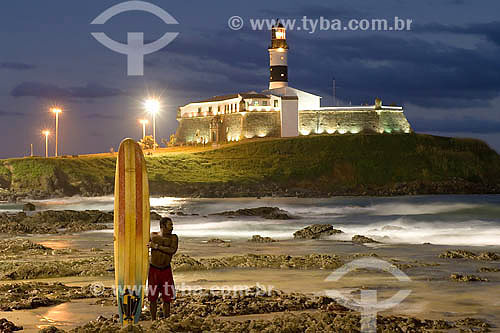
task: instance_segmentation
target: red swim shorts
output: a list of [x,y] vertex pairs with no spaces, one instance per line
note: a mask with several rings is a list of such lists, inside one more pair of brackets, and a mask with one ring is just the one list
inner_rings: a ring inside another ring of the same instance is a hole
[[170,266],[166,268],[162,269],[150,265],[148,279],[148,300],[151,302],[155,302],[158,298],[161,291],[163,302],[172,302],[176,298],[176,294],[172,271]]

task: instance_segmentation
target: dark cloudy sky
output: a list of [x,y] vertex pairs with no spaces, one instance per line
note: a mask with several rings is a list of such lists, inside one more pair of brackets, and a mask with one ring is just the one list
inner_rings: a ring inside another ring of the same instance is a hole
[[[497,106],[500,102],[500,4],[497,0],[383,1],[340,0],[302,1],[194,1],[150,1],[163,8],[179,21],[179,25],[166,25],[152,14],[137,12],[119,14],[103,26],[93,26],[89,23],[107,8],[123,1],[93,0],[67,1],[3,0],[0,9],[0,157],[23,156],[29,152],[29,144],[34,143],[36,154],[42,154],[43,144],[41,129],[53,127],[53,116],[47,111],[52,104],[61,104],[65,110],[61,118],[61,149],[64,154],[99,152],[115,148],[124,137],[140,138],[141,132],[137,119],[143,116],[141,101],[148,93],[161,94],[164,105],[157,125],[158,137],[167,137],[176,130],[176,107],[190,101],[218,94],[267,89],[269,31],[251,31],[248,18],[316,18],[320,16],[331,19],[387,18],[391,20],[396,16],[413,20],[412,32],[352,32],[326,31],[312,34],[302,31],[289,32],[289,85],[323,95],[323,105],[331,104],[332,78],[337,78],[337,97],[353,104],[371,102],[379,95],[386,104],[397,103],[405,106],[407,116],[416,131],[442,135],[481,138],[500,152],[500,117]],[[98,43],[89,33],[101,30],[117,41],[126,42],[127,32],[144,32],[147,41],[154,41],[168,31],[180,31],[179,37],[162,51],[146,56],[145,75],[141,77],[127,77],[125,56],[115,53]],[[229,30],[227,20],[237,14],[245,19],[245,27],[239,31]]]

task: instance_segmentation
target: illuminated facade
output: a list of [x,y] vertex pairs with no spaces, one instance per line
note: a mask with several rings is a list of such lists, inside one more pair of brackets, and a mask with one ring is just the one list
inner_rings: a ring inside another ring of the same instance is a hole
[[271,35],[271,44],[268,50],[270,58],[270,77],[269,88],[260,92],[254,91],[214,97],[204,100],[190,103],[178,109],[177,119],[179,124],[176,134],[176,141],[181,144],[230,142],[259,137],[291,137],[301,135],[324,134],[389,133],[408,133],[412,130],[403,112],[403,108],[395,106],[383,106],[381,99],[376,99],[375,104],[370,106],[328,107],[320,107],[322,97],[288,86],[288,67],[287,58],[288,48],[285,29],[280,23],[273,27]]

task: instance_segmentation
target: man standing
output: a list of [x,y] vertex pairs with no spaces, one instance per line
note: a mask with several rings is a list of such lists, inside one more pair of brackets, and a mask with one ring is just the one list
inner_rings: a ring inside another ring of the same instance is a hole
[[160,221],[160,234],[156,233],[152,233],[150,242],[148,245],[151,250],[151,256],[148,280],[148,298],[150,302],[150,309],[152,320],[157,320],[157,300],[161,291],[162,296],[164,317],[167,318],[170,314],[170,304],[175,298],[175,289],[171,266],[171,260],[173,255],[177,252],[178,246],[178,235],[172,234],[173,226],[173,221],[167,217],[163,217]]

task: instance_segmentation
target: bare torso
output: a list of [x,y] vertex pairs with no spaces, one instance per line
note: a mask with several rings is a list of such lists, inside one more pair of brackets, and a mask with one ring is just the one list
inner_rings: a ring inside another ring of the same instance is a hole
[[178,239],[177,235],[173,234],[161,235],[154,232],[151,236],[151,264],[158,268],[165,268],[169,266],[171,262],[173,255],[176,253],[178,245]]

